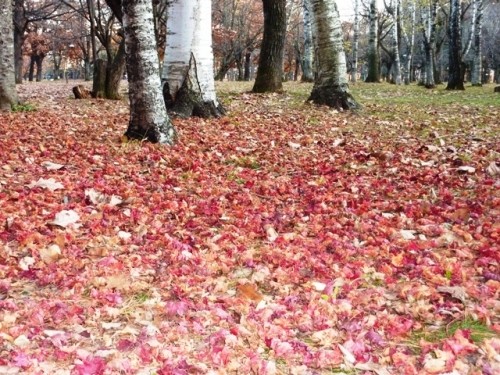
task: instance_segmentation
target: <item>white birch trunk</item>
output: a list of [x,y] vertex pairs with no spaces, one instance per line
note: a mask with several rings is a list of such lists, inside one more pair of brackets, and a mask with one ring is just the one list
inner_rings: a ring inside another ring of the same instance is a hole
[[353,64],[352,69],[351,80],[354,84],[357,80],[358,66],[358,56],[359,34],[359,0],[354,0],[354,22],[353,29],[354,27],[353,34],[354,32],[353,39]]
[[178,95],[187,78],[198,82],[192,82],[195,91],[199,91],[203,102],[222,112],[224,111],[217,100],[214,80],[212,40],[212,19],[211,0],[171,0],[167,6],[168,17],[167,28],[167,40],[162,74],[162,78],[168,85],[169,94],[174,102]]
[[0,110],[10,110],[12,106],[18,102],[15,81],[14,54],[14,38],[13,29],[12,2],[9,0],[0,0]]
[[483,5],[483,0],[474,0],[474,5],[476,13],[474,20],[475,25],[473,39],[474,37],[473,58],[473,67],[471,77],[471,82],[473,86],[482,86],[482,27]]
[[415,34],[416,9],[414,0],[408,0],[408,12],[410,16],[409,36],[405,27],[402,27],[402,34],[406,44],[406,56],[404,72],[404,80],[405,84],[409,84],[411,80],[411,73],[413,54]]
[[397,85],[401,85],[401,67],[399,51],[399,37],[398,32],[399,22],[400,0],[391,0],[392,15],[391,13],[393,23],[392,30],[392,51],[394,55],[393,70],[394,80]]
[[125,34],[125,45],[127,57],[127,71],[129,83],[130,117],[129,125],[125,135],[130,138],[137,139],[146,139],[152,142],[158,142],[164,144],[173,144],[175,140],[175,131],[168,117],[161,89],[161,84],[158,67],[158,55],[156,49],[156,42],[154,30],[152,2],[148,0],[122,0],[123,20],[123,26]]
[[369,19],[369,31],[368,50],[367,57],[368,71],[368,75],[365,82],[379,82],[380,80],[379,54],[378,37],[378,23],[377,0],[371,0],[370,4]]
[[314,55],[313,40],[311,20],[311,7],[310,0],[304,0],[303,5],[304,13],[303,11],[304,35],[304,45],[303,70],[303,74],[302,81],[308,82],[312,82],[314,80],[313,63]]
[[423,34],[423,39],[425,58],[425,63],[424,84],[426,88],[435,88],[434,69],[435,39],[435,34],[436,30],[435,21],[437,10],[437,5],[436,0],[430,0],[428,4],[423,7],[421,18],[422,16],[422,24],[424,25]]
[[471,0],[473,1],[471,25],[470,28],[470,32],[468,36],[467,40],[465,44],[466,46],[464,50],[463,55],[464,60],[465,60],[470,50],[472,45],[472,41],[475,33],[476,20],[477,14],[477,5],[478,5],[476,0]]
[[315,54],[316,66],[318,67],[316,79],[309,99],[318,104],[323,104],[341,109],[354,109],[360,107],[349,92],[346,65],[346,60],[343,45],[343,34],[337,6],[334,0],[311,0],[313,19],[313,31],[315,35]]

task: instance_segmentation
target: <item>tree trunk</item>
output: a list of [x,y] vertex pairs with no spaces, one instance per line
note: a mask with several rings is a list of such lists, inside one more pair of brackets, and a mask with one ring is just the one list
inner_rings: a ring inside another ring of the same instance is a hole
[[29,82],[32,82],[34,79],[35,63],[36,57],[35,55],[31,55],[30,58],[30,63],[28,77]]
[[26,29],[27,21],[24,14],[23,1],[25,0],[15,0],[14,3],[14,48],[15,70],[15,80],[16,84],[21,84],[23,81],[23,59],[22,48],[25,38],[24,34]]
[[321,104],[340,109],[357,109],[359,106],[350,93],[348,86],[345,53],[343,47],[343,36],[341,24],[336,3],[332,0],[311,0],[313,19],[313,29],[316,35],[315,42],[315,56],[317,63],[318,70],[313,89],[310,95],[309,99],[316,104]]
[[380,61],[378,41],[378,25],[377,4],[377,0],[371,0],[370,6],[369,21],[369,31],[368,50],[367,54],[368,74],[365,82],[380,82]]
[[105,98],[107,99],[118,100],[122,98],[119,93],[120,85],[125,69],[126,56],[125,53],[125,40],[123,39],[120,44],[117,52],[112,61],[106,64],[105,89]]
[[412,76],[412,65],[415,34],[416,6],[415,5],[414,0],[410,0],[408,6],[408,11],[410,14],[410,27],[409,25],[410,32],[409,37],[405,30],[406,28],[402,26],[402,32],[407,46],[406,51],[406,56],[404,72],[404,81],[405,85],[411,84]]
[[436,0],[431,0],[429,5],[422,12],[422,22],[424,26],[423,31],[423,38],[425,61],[425,71],[423,84],[427,88],[435,88],[434,72],[435,52],[435,48],[436,26],[435,22],[437,10],[437,4]]
[[41,82],[42,80],[43,62],[43,60],[45,56],[44,54],[41,54],[37,56],[35,61],[36,65],[36,82]]
[[473,40],[474,38],[473,55],[473,66],[472,70],[471,79],[472,86],[482,86],[482,26],[482,22],[483,0],[474,0],[474,4],[476,11],[474,33]]
[[0,39],[1,43],[0,52],[0,111],[9,111],[18,101],[15,83],[14,50],[14,40],[12,16],[12,4],[10,0],[0,0]]
[[153,17],[151,0],[122,0],[122,7],[127,59],[127,71],[129,83],[130,118],[128,128],[125,134],[128,138],[144,140],[172,145],[175,141],[176,135],[175,130],[168,117],[161,90],[161,83],[159,73],[159,64],[152,18]]
[[392,79],[397,85],[401,85],[401,66],[399,52],[399,32],[398,34],[399,22],[400,0],[391,0],[390,12],[392,19],[393,24],[392,27],[392,51],[393,55],[392,74]]
[[256,93],[269,92],[277,92],[282,90],[283,66],[284,51],[286,31],[286,0],[263,0],[264,22],[264,31],[256,79],[252,91]]
[[311,7],[310,0],[304,0],[303,4],[304,42],[304,53],[302,65],[302,69],[303,73],[302,78],[302,82],[313,82],[314,80],[313,62],[314,54],[313,41],[311,19]]
[[165,82],[163,90],[168,110],[182,117],[198,116],[207,117],[213,116],[218,117],[225,113],[223,107],[219,104],[216,96],[213,69],[212,33],[211,20],[211,0],[173,0],[168,5],[167,39],[162,77]]
[[244,77],[244,81],[250,81],[250,77],[251,71],[250,73],[251,65],[251,52],[247,51],[245,55]]
[[461,0],[450,0],[450,12],[448,30],[448,36],[449,44],[448,48],[449,52],[448,81],[447,90],[464,90],[464,85],[462,71],[462,56],[461,33]]
[[102,59],[98,59],[94,61],[94,68],[93,83],[92,96],[95,98],[105,98],[106,94],[106,81],[107,61]]
[[353,31],[353,62],[351,76],[351,81],[355,84],[357,80],[358,68],[358,58],[359,32],[359,0],[354,0],[354,22],[353,26],[354,30]]

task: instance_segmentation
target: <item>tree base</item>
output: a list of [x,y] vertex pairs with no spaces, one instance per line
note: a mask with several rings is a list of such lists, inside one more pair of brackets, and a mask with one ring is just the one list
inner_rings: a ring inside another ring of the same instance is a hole
[[88,99],[92,97],[93,97],[92,92],[89,90],[84,87],[86,86],[80,85],[76,86],[74,86],[72,90],[75,97],[75,99]]
[[219,104],[217,104],[213,101],[204,102],[197,74],[196,63],[193,55],[191,55],[188,70],[186,73],[184,81],[179,89],[174,96],[171,92],[168,82],[165,82],[163,86],[163,95],[167,110],[170,116],[183,118],[196,117],[206,118],[215,117],[222,117],[226,113],[224,108]]
[[164,124],[156,127],[152,127],[148,129],[145,133],[139,132],[137,127],[129,124],[128,128],[124,135],[128,139],[132,139],[142,141],[148,141],[152,143],[158,143],[173,146],[177,140],[177,134],[172,124],[168,118]]
[[318,105],[326,105],[330,107],[345,110],[353,110],[360,109],[361,107],[350,93],[346,87],[335,86],[331,85],[317,86],[315,85],[312,90],[312,91],[308,100]]

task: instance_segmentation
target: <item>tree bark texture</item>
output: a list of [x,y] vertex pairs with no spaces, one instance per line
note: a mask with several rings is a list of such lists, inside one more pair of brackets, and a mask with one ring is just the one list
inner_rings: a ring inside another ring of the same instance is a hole
[[475,24],[474,28],[473,41],[473,65],[471,75],[471,82],[472,86],[482,86],[482,29],[483,7],[483,0],[474,0],[474,4],[476,15],[474,19]]
[[360,32],[359,31],[359,0],[354,0],[354,13],[353,36],[353,62],[351,76],[351,81],[355,84],[357,80],[358,66],[358,56],[359,36]]
[[14,52],[12,6],[11,0],[0,0],[0,110],[10,110],[12,106],[18,103],[15,81]]
[[127,59],[127,69],[129,84],[130,118],[128,128],[125,134],[128,138],[144,140],[172,145],[175,141],[176,135],[175,130],[168,117],[161,89],[158,55],[156,49],[156,43],[153,25],[153,17],[152,2],[148,0],[122,0],[123,24],[125,35],[125,44]]
[[446,89],[449,90],[465,90],[464,86],[462,69],[461,20],[461,0],[450,0],[450,10],[448,30],[448,39],[449,43],[448,50],[449,54],[448,77],[448,83]]
[[120,92],[119,94],[120,84],[126,67],[125,40],[122,40],[120,44],[117,52],[113,59],[106,64],[105,91],[105,98],[108,99],[117,100],[121,99]]
[[380,82],[380,60],[378,40],[378,23],[377,4],[377,0],[371,0],[370,4],[369,21],[369,31],[368,50],[367,55],[368,73],[365,82],[374,82],[376,83]]
[[304,38],[304,52],[302,66],[303,75],[301,80],[304,82],[314,82],[314,76],[313,65],[314,53],[313,40],[311,18],[311,0],[303,0],[303,16]]
[[343,47],[343,36],[341,24],[337,6],[334,0],[311,0],[313,19],[313,28],[315,35],[315,49],[316,65],[318,69],[314,85],[309,99],[316,104],[321,104],[340,109],[357,109],[359,106],[350,93],[348,86],[345,53]]
[[430,4],[422,10],[422,22],[424,26],[423,31],[423,38],[425,62],[424,85],[427,88],[434,88],[436,84],[435,85],[434,73],[435,51],[436,27],[437,0],[430,0]]
[[220,116],[226,112],[219,103],[216,96],[213,69],[213,63],[211,13],[211,0],[173,0],[167,4],[168,17],[167,30],[167,40],[162,75],[164,83],[163,91],[168,111],[182,117],[199,116],[203,117]]
[[14,41],[15,75],[15,80],[17,84],[21,84],[23,80],[23,61],[22,48],[25,38],[25,33],[27,24],[27,20],[24,14],[23,0],[14,0]]
[[252,91],[256,93],[271,92],[277,92],[282,91],[283,67],[284,50],[286,33],[286,0],[263,0],[264,24],[264,31],[256,79]]

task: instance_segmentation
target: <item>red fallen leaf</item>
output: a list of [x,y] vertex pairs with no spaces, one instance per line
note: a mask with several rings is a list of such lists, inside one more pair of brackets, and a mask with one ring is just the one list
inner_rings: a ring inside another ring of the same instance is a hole
[[90,356],[84,359],[82,364],[78,364],[74,367],[74,371],[76,371],[78,375],[102,375],[106,369],[107,365],[105,359],[101,357],[96,357]]
[[184,316],[187,312],[189,309],[189,305],[187,302],[183,301],[168,301],[166,304],[165,308],[168,315],[172,316],[176,315],[180,316]]
[[135,342],[128,339],[122,339],[120,340],[119,340],[116,346],[119,351],[129,351],[135,348],[136,344]]

